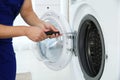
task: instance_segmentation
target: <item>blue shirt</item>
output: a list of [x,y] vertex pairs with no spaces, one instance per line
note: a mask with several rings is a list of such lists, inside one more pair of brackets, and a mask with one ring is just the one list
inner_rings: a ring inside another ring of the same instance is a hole
[[[0,24],[12,26],[13,24],[14,19],[15,19],[19,12],[22,4],[23,4],[23,0],[0,0]],[[12,39],[13,38],[8,38],[10,39],[0,39],[0,44],[6,42],[7,42],[11,43]]]
[[[0,80],[15,80],[16,72],[16,61],[14,52],[12,44],[12,38],[8,38],[6,39],[0,39]],[[0,24],[5,25],[12,26],[13,24],[13,22],[16,17],[20,11],[22,5],[24,0],[0,0]]]

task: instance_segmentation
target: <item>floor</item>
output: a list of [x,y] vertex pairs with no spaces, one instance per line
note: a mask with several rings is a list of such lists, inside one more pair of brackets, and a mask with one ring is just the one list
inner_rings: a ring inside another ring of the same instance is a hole
[[16,77],[16,80],[32,80],[32,76],[30,72],[25,72],[27,73],[18,73]]

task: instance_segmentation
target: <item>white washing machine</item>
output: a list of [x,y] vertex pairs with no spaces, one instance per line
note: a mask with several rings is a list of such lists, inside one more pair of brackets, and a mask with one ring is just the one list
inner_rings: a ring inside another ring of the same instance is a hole
[[[65,0],[61,0],[61,1],[57,3],[56,0],[49,0],[47,1],[41,0],[43,4],[37,6],[43,7],[43,10],[39,9],[39,7],[36,9],[37,13],[44,21],[52,23],[57,28],[58,28],[63,35],[61,37],[52,39],[47,39],[43,41],[38,43],[37,46],[36,50],[38,50],[38,53],[36,54],[38,59],[43,61],[44,62],[46,66],[53,70],[60,70],[66,67],[69,62],[71,65],[71,70],[73,70],[74,80],[120,80],[120,76],[119,78],[120,72],[120,65],[119,60],[120,62],[120,56],[119,51],[120,53],[119,47],[120,49],[119,40],[120,40],[119,33],[120,33],[118,30],[120,29],[119,26],[119,9],[119,1],[117,0],[105,0],[107,1],[101,0],[96,0],[98,1],[92,0],[70,0],[72,1]],[[63,6],[57,6],[61,4],[66,4]],[[67,23],[69,19],[70,23]],[[67,3],[71,2],[69,5]],[[53,3],[55,2],[56,4]]]
[[107,1],[101,0],[96,0],[98,1],[92,0],[73,0],[71,5],[69,14],[70,13],[69,17],[70,23],[72,26],[70,27],[67,21],[56,12],[46,12],[42,19],[46,21],[51,23],[57,27],[63,35],[63,36],[60,37],[55,39],[46,39],[46,40],[39,43],[38,42],[39,49],[40,47],[40,52],[38,55],[39,59],[44,61],[45,64],[51,69],[56,70],[60,70],[64,68],[70,61],[71,63],[71,68],[73,71],[73,75],[75,75],[75,80],[120,80],[120,64],[119,62],[120,60],[119,47],[120,49],[119,42],[119,1],[117,0],[105,0]]

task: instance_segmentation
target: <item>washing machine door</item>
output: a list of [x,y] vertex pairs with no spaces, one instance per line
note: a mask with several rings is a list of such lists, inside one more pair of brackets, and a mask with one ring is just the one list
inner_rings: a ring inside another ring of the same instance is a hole
[[[72,53],[71,51],[73,46],[73,42],[71,38],[72,34],[63,34],[63,35],[57,38],[49,39],[49,38],[45,40],[38,43],[40,51],[39,56],[48,67],[53,70],[60,70],[64,68],[70,61],[72,57]],[[41,18],[45,21],[50,23],[56,27],[60,32],[61,33],[71,33],[71,30],[69,25],[66,19],[59,15],[53,12],[48,12]]]

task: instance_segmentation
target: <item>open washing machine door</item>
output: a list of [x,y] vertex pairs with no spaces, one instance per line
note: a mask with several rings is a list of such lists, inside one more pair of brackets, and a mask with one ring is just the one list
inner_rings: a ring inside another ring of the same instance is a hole
[[[72,57],[72,51],[71,51],[73,47],[73,40],[71,38],[72,34],[64,34],[60,37],[51,39],[47,39],[38,43],[40,51],[39,56],[45,64],[46,65],[51,69],[54,70],[60,70],[64,68],[70,61]],[[67,20],[64,19],[64,18],[57,14],[53,12],[48,12],[41,18],[45,21],[50,23],[56,27],[60,32],[61,33],[71,33],[71,30],[69,25],[67,21]]]

